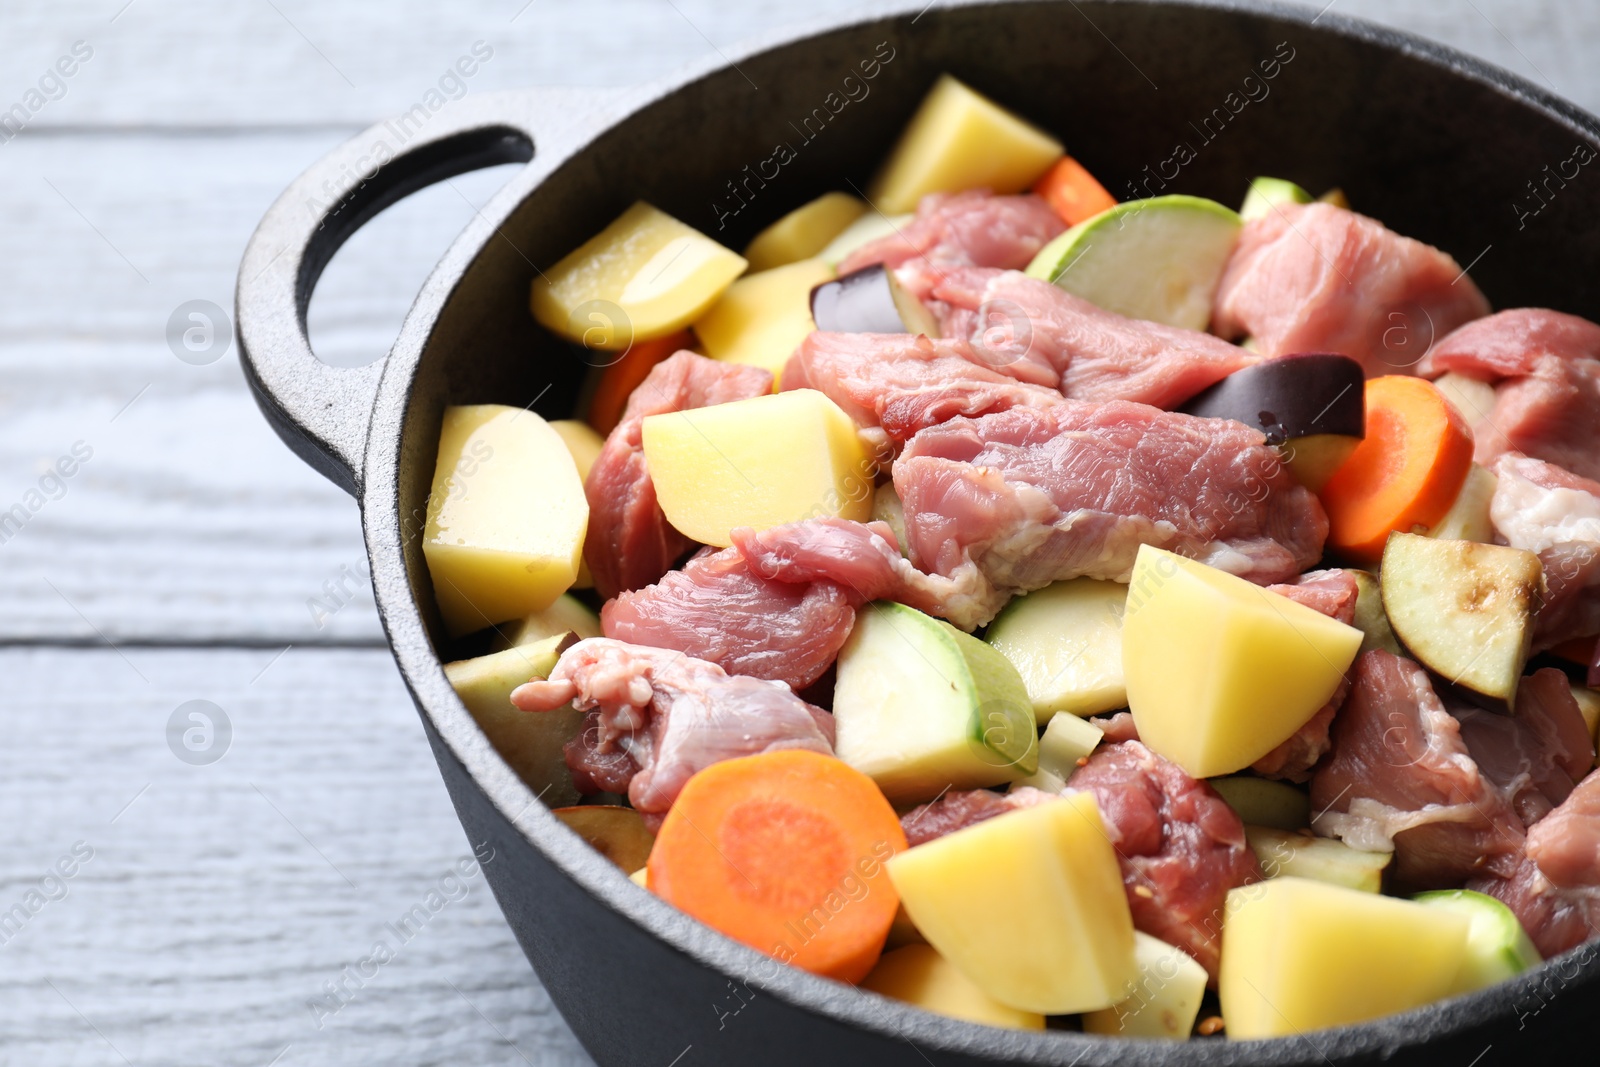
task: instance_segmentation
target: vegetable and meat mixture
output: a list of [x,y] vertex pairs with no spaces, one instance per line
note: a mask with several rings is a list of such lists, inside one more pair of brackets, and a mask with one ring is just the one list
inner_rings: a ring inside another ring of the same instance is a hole
[[739,254],[643,201],[537,277],[531,314],[595,365],[577,418],[550,422],[515,404],[448,408],[422,542],[444,633],[470,656],[444,670],[497,749],[571,827],[650,891],[711,927],[791,965],[959,1018],[1010,1028],[1077,1027],[1106,1036],[1264,1038],[1359,1022],[1492,985],[1594,937],[1600,913],[1600,776],[1594,773],[1600,666],[1600,326],[1559,310],[1492,308],[1454,258],[1353,211],[1343,195],[1257,178],[1238,210],[1185,194],[1118,203],[1056,139],[949,76],[938,81],[863,197],[832,191],[773,222]]

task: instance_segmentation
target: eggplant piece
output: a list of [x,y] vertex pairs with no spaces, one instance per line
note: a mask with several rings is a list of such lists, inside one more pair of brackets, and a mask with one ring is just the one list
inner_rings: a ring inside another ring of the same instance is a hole
[[910,333],[939,337],[937,321],[923,304],[899,285],[892,272],[880,264],[874,264],[813,287],[810,297],[812,316],[818,330],[833,332],[862,333]]
[[1271,445],[1284,446],[1285,459],[1296,480],[1316,492],[1365,435],[1364,376],[1360,363],[1348,357],[1334,354],[1299,354],[1269,360],[1243,368],[1196,395],[1180,409],[1184,413],[1204,417],[1230,419],[1261,430]]

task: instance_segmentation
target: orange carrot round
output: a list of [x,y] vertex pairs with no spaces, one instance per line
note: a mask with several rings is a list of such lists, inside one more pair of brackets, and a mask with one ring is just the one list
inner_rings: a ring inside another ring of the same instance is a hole
[[606,368],[597,386],[588,408],[587,421],[602,436],[608,435],[620,420],[632,393],[656,365],[682,349],[693,347],[693,339],[688,331],[680,331],[669,336],[634,343],[620,359]]
[[1473,453],[1472,433],[1458,412],[1429,381],[1404,375],[1370,379],[1365,385],[1365,437],[1329,479],[1320,495],[1330,521],[1329,547],[1356,561],[1378,561],[1390,532],[1424,530],[1436,524],[1449,510],[1468,475]]
[[1068,225],[1074,225],[1116,205],[1117,201],[1083,166],[1070,156],[1062,156],[1035,184],[1032,191],[1041,196]]
[[836,758],[805,750],[781,750],[718,762],[692,776],[666,816],[648,859],[648,886],[663,899],[732,938],[813,973],[853,983],[865,977],[879,957],[900,902],[883,864],[908,846],[894,810],[871,779]]

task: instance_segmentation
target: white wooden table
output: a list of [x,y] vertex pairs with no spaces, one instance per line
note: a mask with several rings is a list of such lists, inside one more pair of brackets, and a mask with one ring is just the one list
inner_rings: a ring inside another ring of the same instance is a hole
[[[229,308],[238,254],[264,208],[298,171],[363,125],[412,106],[475,41],[494,50],[466,91],[533,85],[628,86],[795,20],[859,9],[859,0],[740,0],[460,0],[447,4],[268,0],[65,0],[0,6],[0,112],[19,102],[30,115],[19,136],[0,133],[0,511],[23,504],[27,523],[0,535],[0,677],[6,735],[0,761],[0,1064],[578,1064],[588,1062],[528,968],[480,877],[446,878],[467,847],[381,635],[365,580],[356,506],[293,458],[256,413],[231,348],[202,366],[176,358],[165,337],[173,310],[194,299]],[[381,356],[433,259],[505,175],[486,171],[419,194],[381,217],[336,257],[312,304],[313,339],[325,358],[350,364]],[[1393,23],[1478,53],[1600,111],[1600,0],[1337,0],[1337,11]],[[330,1016],[307,1007],[364,956],[389,922],[442,887],[447,901],[418,936]],[[212,736],[209,764],[169,737],[168,720],[191,699],[223,709],[232,737]],[[325,582],[359,591],[330,615]],[[71,78],[45,77],[79,41]],[[77,447],[79,460],[69,479],[48,473]]]

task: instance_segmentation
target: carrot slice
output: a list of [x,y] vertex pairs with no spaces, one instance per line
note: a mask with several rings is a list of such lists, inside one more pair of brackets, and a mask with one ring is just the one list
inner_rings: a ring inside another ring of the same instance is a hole
[[587,420],[601,436],[608,435],[620,420],[632,393],[656,365],[682,349],[694,347],[692,336],[685,330],[664,337],[634,343],[620,359],[605,369],[589,405]]
[[1116,205],[1117,201],[1083,166],[1070,156],[1062,156],[1035,184],[1032,191],[1042,197],[1068,225],[1074,225]]
[[1388,376],[1371,379],[1365,385],[1365,437],[1330,478],[1319,495],[1330,520],[1329,546],[1352,560],[1377,562],[1390,532],[1427,530],[1443,518],[1458,495],[1469,471],[1473,452],[1472,433],[1458,412],[1429,381],[1408,376]]
[[675,906],[736,940],[813,973],[853,983],[867,976],[880,955],[900,902],[882,864],[908,846],[895,812],[871,779],[834,757],[802,750],[782,750],[718,762],[691,777],[663,822],[648,860],[648,888]]

